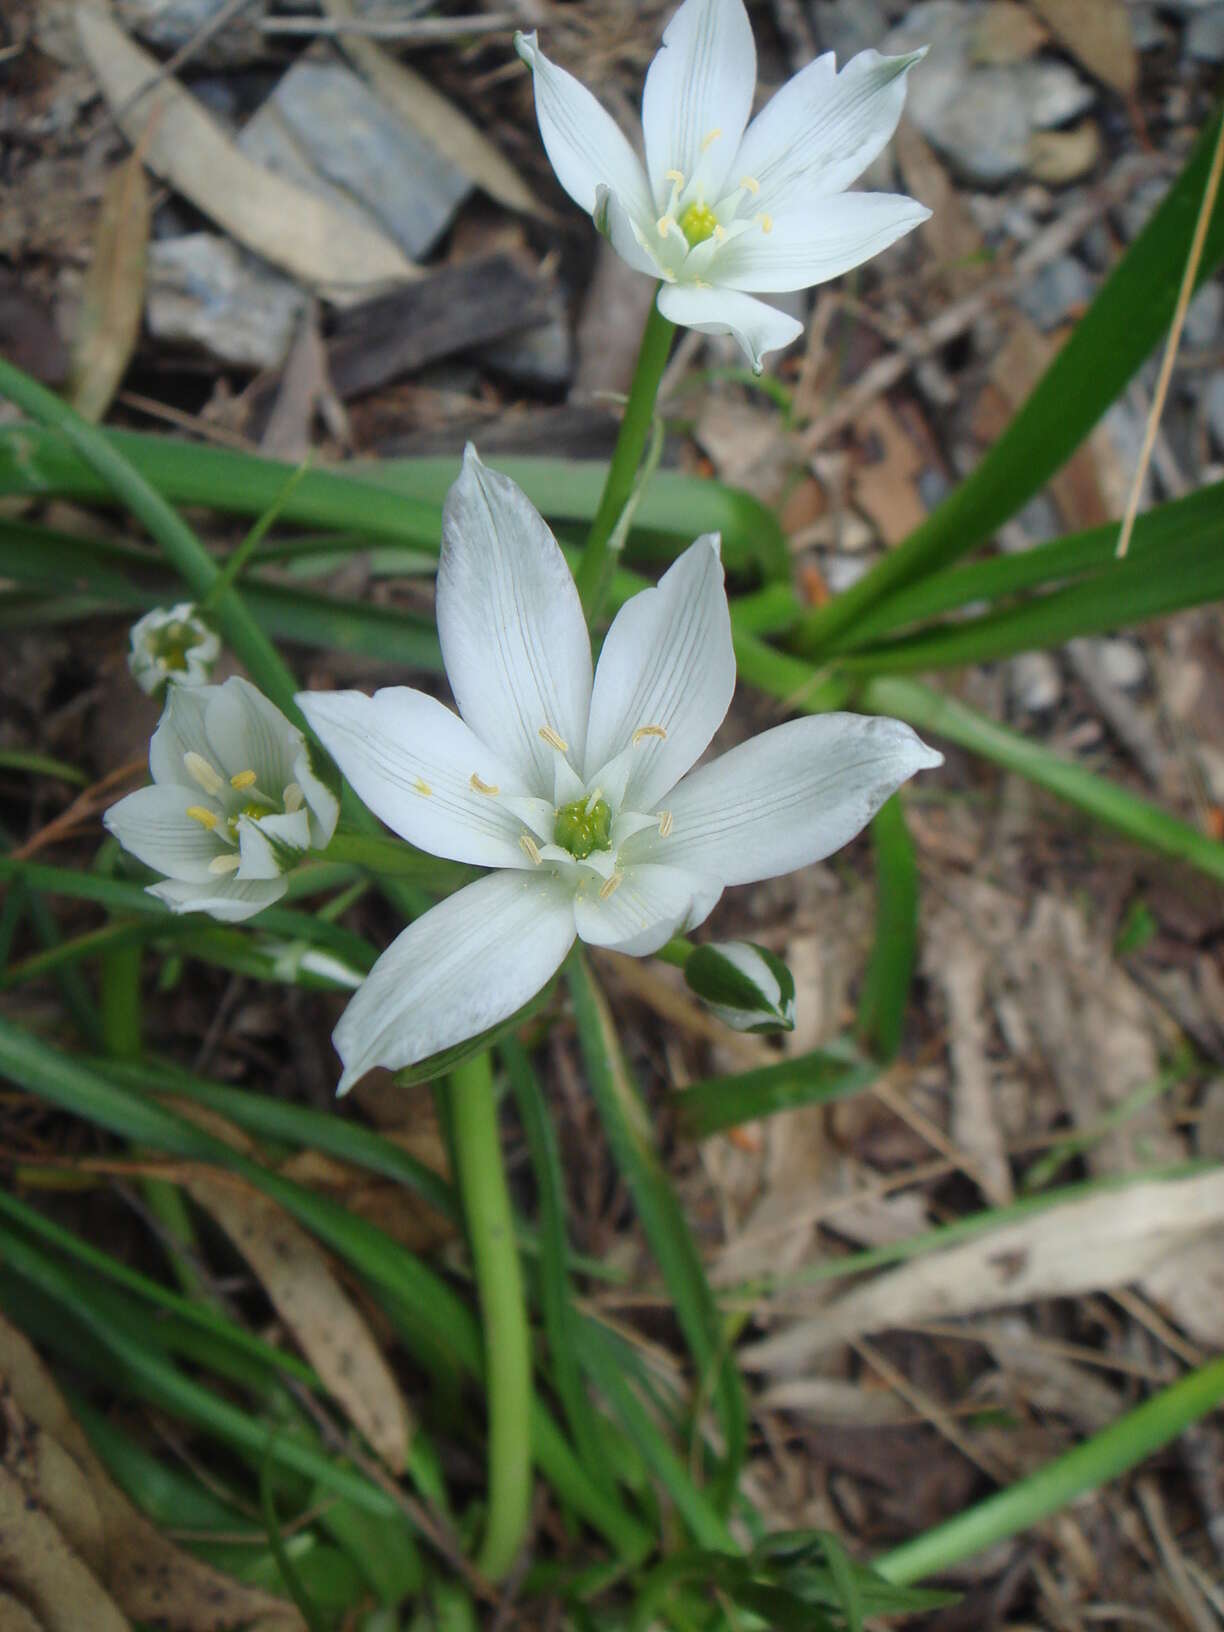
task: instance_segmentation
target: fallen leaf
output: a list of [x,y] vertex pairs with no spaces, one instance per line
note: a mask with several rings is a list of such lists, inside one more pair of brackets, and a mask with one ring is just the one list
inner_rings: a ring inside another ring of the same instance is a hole
[[85,280],[72,355],[68,397],[81,416],[95,423],[103,418],[127,368],[139,336],[144,297],[145,269],[151,214],[150,194],[139,150],[116,170],[105,187],[95,235],[93,255]]
[[1066,185],[1082,177],[1096,165],[1102,154],[1102,142],[1099,127],[1094,119],[1086,118],[1069,130],[1040,131],[1032,133],[1029,143],[1028,169],[1034,179],[1052,186]]
[[85,54],[126,137],[136,148],[144,138],[144,163],[244,246],[319,290],[348,300],[377,286],[417,276],[417,269],[390,239],[254,162],[238,149],[202,105],[173,78],[161,78],[158,60],[135,45],[105,10],[83,3],[76,12],[76,25]]
[[407,1409],[393,1377],[364,1320],[340,1286],[322,1248],[275,1203],[233,1176],[199,1167],[183,1182],[187,1190],[223,1229],[257,1275],[273,1305],[338,1403],[390,1468],[398,1475],[406,1464],[410,1433]]
[[[461,112],[425,78],[398,61],[375,42],[355,34],[342,33],[339,40],[348,55],[387,105],[492,197],[513,210],[542,216],[547,213],[502,152]],[[346,22],[358,14],[350,0],[322,0],[322,9],[333,19]]]
[[1048,39],[1048,31],[1027,7],[1014,0],[992,0],[975,20],[970,35],[970,59],[976,65],[1006,66],[1028,59]]
[[[97,1573],[103,1601],[115,1605],[134,1622],[155,1624],[172,1632],[218,1632],[233,1629],[275,1628],[275,1632],[306,1632],[296,1608],[271,1594],[239,1583],[179,1549],[138,1512],[113,1483],[33,1347],[21,1332],[0,1316],[0,1375],[6,1386],[9,1410],[18,1410],[29,1425],[54,1440],[79,1469],[92,1494],[101,1522],[106,1557]],[[87,1618],[66,1622],[36,1621],[38,1632],[106,1632],[107,1622],[91,1613]],[[0,1632],[7,1632],[4,1600],[0,1596]],[[0,1580],[15,1582],[0,1557]]]
[[1215,1171],[1183,1179],[1140,1183],[1095,1194],[1038,1213],[941,1252],[933,1252],[878,1277],[825,1306],[816,1318],[799,1321],[741,1352],[742,1363],[751,1370],[791,1373],[802,1369],[827,1350],[858,1335],[1053,1297],[1074,1296],[1135,1283],[1194,1243],[1211,1246],[1218,1257],[1224,1222],[1224,1172]]
[[131,1632],[130,1624],[94,1575],[67,1542],[53,1520],[17,1478],[0,1467],[0,1577],[32,1611],[41,1632]]
[[1030,0],[1031,4],[1070,53],[1095,77],[1124,96],[1134,93],[1138,78],[1138,60],[1125,0]]
[[912,441],[886,401],[880,398],[855,420],[855,429],[860,441],[865,442],[870,450],[868,460],[854,467],[851,479],[853,502],[874,524],[885,544],[895,546],[908,536],[926,517],[926,508],[917,490],[916,479],[922,467],[922,461]]
[[911,119],[903,117],[897,128],[894,149],[907,192],[924,203],[932,213],[919,227],[919,235],[930,251],[951,295],[958,297],[968,293],[990,275],[982,235],[964,201],[963,190],[955,186],[941,160]]

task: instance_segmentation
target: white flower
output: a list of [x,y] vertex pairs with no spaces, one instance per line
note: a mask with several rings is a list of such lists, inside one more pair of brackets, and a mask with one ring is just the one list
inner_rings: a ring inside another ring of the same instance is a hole
[[861,52],[838,75],[833,53],[817,59],[784,85],[750,124],[756,65],[753,37],[742,0],[686,0],[672,18],[646,77],[642,108],[645,168],[615,121],[588,90],[539,51],[535,34],[516,36],[516,50],[533,71],[537,115],[543,142],[559,182],[632,267],[664,281],[657,308],[669,321],[705,332],[734,334],[758,373],[764,353],[792,343],[803,326],[752,294],[798,290],[832,279],[878,253],[930,214],[908,196],[845,192],[890,140],[903,108],[905,72],[923,53],[887,58],[873,51]]
[[730,621],[716,536],[706,535],[689,548],[653,587],[628,600],[610,626],[594,677],[588,636],[572,576],[546,524],[514,483],[484,466],[470,449],[444,509],[436,621],[458,715],[416,689],[302,694],[297,701],[364,804],[401,836],[433,854],[498,870],[460,890],[413,922],[383,954],[342,1018],[333,1038],[344,1063],[341,1092],[374,1066],[404,1068],[493,1027],[522,1007],[554,974],[577,936],[592,944],[642,956],[705,919],[728,884],[747,883],[805,866],[847,843],[905,778],[942,760],[900,722],[841,714],[784,723],[692,772],[726,713],[736,680]]
[[193,603],[181,603],[169,609],[157,608],[144,615],[131,629],[128,663],[132,675],[142,690],[155,696],[170,683],[192,687],[207,683],[220,650],[218,635],[202,619]]
[[246,919],[286,893],[284,873],[308,849],[325,847],[336,829],[338,800],[313,769],[305,736],[247,680],[233,676],[220,686],[171,687],[163,716],[149,746],[153,784],[124,798],[106,812],[104,823],[128,852],[167,878],[148,889],[177,912],[201,911],[228,922]]

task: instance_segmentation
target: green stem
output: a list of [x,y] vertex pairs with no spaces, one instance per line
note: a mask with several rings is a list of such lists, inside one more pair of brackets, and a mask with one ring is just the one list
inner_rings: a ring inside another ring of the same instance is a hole
[[632,384],[601,498],[575,579],[588,623],[594,623],[610,577],[609,543],[623,510],[630,499],[653,420],[657,395],[675,327],[661,314],[653,301],[642,338]]
[[449,1078],[455,1153],[484,1332],[489,1457],[488,1506],[485,1533],[476,1563],[479,1570],[493,1582],[504,1577],[513,1564],[527,1532],[531,1491],[531,1349],[511,1207],[501,1156],[490,1055],[483,1052],[455,1067]]
[[873,1567],[888,1580],[904,1586],[943,1571],[1028,1528],[1062,1508],[1086,1491],[1097,1490],[1165,1445],[1224,1401],[1224,1361],[1222,1357],[1181,1379],[1097,1435],[1035,1473],[878,1559]]

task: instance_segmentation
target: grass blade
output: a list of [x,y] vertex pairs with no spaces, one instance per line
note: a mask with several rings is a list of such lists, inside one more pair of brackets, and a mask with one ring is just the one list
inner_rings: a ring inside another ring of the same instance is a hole
[[860,996],[856,1028],[858,1039],[880,1062],[894,1059],[900,1048],[918,941],[918,873],[916,856],[899,795],[894,795],[883,805],[871,823],[876,879],[876,912],[875,937]]

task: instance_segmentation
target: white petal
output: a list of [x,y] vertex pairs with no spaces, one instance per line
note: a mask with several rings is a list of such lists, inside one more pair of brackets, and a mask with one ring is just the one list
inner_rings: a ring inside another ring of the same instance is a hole
[[303,791],[306,806],[310,813],[310,844],[316,848],[325,848],[334,834],[339,815],[339,802],[332,790],[317,775],[312,764],[310,744],[303,740],[302,748],[294,760],[293,779]]
[[942,756],[924,745],[908,725],[891,719],[832,713],[789,722],[753,738],[690,774],[668,798],[674,824],[666,840],[656,830],[635,837],[624,847],[631,860],[646,859],[709,872],[730,886],[781,875],[826,857],[854,837],[892,793],[916,771],[942,764]]
[[667,170],[680,171],[689,187],[697,180],[711,203],[718,197],[736,154],[750,112],[756,77],[755,43],[742,0],[685,0],[664,31],[662,44],[647,73],[642,110],[648,178],[660,214],[665,207],[673,185],[666,175]]
[[519,790],[547,798],[553,793],[555,748],[539,735],[545,728],[565,741],[573,764],[582,760],[592,675],[589,637],[573,577],[548,527],[516,483],[483,465],[469,444],[461,473],[445,500],[436,600],[439,636],[448,677],[461,715],[477,736],[528,780]]
[[170,785],[153,785],[126,796],[104,813],[104,824],[126,850],[153,869],[172,878],[201,883],[210,880],[209,864],[228,847],[205,826],[185,813],[194,800],[186,789]]
[[771,230],[756,229],[742,233],[722,244],[709,270],[709,278],[726,289],[760,292],[776,292],[807,288],[837,276],[873,257],[930,216],[930,210],[907,196],[877,193],[850,193],[817,200],[804,210],[771,220]]
[[518,55],[532,70],[537,119],[548,158],[564,191],[588,214],[594,213],[598,187],[606,186],[619,196],[628,210],[645,221],[655,214],[641,162],[619,126],[590,91],[569,73],[551,62],[539,49],[535,32],[514,37]]
[[619,886],[603,896],[597,889],[588,886],[573,901],[578,934],[583,941],[635,956],[644,956],[658,950],[675,934],[695,927],[707,917],[722,893],[721,881],[708,875],[674,866],[646,863],[625,866]]
[[208,702],[205,719],[212,752],[211,761],[228,778],[254,768],[257,786],[274,799],[293,778],[294,763],[304,743],[300,731],[258,689],[240,676],[233,676],[216,689]]
[[248,919],[283,896],[288,888],[284,877],[271,880],[215,880],[207,884],[167,881],[148,887],[148,893],[162,900],[176,913],[201,911],[222,922],[238,922]]
[[551,875],[497,872],[460,890],[416,920],[384,952],[346,1010],[332,1037],[345,1066],[338,1091],[343,1093],[372,1067],[403,1068],[472,1037],[506,1019],[538,992],[562,962],[574,939],[572,893]]
[[170,687],[162,717],[150,743],[149,764],[154,781],[159,784],[176,784],[198,792],[198,786],[185,769],[184,758],[189,751],[207,759],[212,752],[205,725],[207,707],[220,688],[209,686],[196,688]]
[[762,301],[726,288],[701,288],[688,284],[667,284],[660,290],[657,300],[658,310],[673,323],[707,333],[733,335],[744,351],[755,373],[762,372],[764,354],[789,345],[803,333],[802,323]]
[[239,818],[240,882],[275,879],[294,865],[295,855],[286,854],[286,850],[300,854],[310,847],[309,813],[303,808],[292,814],[270,814],[257,820],[246,817]]
[[672,239],[660,235],[655,224],[648,220],[639,226],[611,189],[601,186],[597,194],[594,220],[598,230],[606,236],[619,256],[634,269],[654,278],[660,277],[664,268],[671,268],[684,260],[681,252],[667,254]]
[[628,750],[630,768],[620,803],[632,811],[653,811],[660,799],[701,756],[725,716],[735,686],[735,662],[723,573],[715,535],[705,535],[688,548],[660,579],[658,586],[638,593],[623,605],[610,627],[601,652],[591,700],[586,772],[589,783],[615,757]]
[[784,85],[747,128],[736,162],[736,172],[756,179],[760,189],[753,206],[775,214],[808,207],[816,198],[845,190],[866,168],[892,137],[904,105],[906,72],[924,53],[885,57],[871,49],[856,56],[836,75],[832,52],[817,59]]
[[[521,778],[485,746],[467,725],[437,700],[408,687],[383,688],[371,698],[358,691],[298,694],[297,703],[361,801],[399,836],[438,856],[479,865],[520,867],[528,862],[518,843],[523,824],[501,804],[495,793],[521,791]],[[497,791],[486,794],[471,782],[474,774],[482,786]]]

